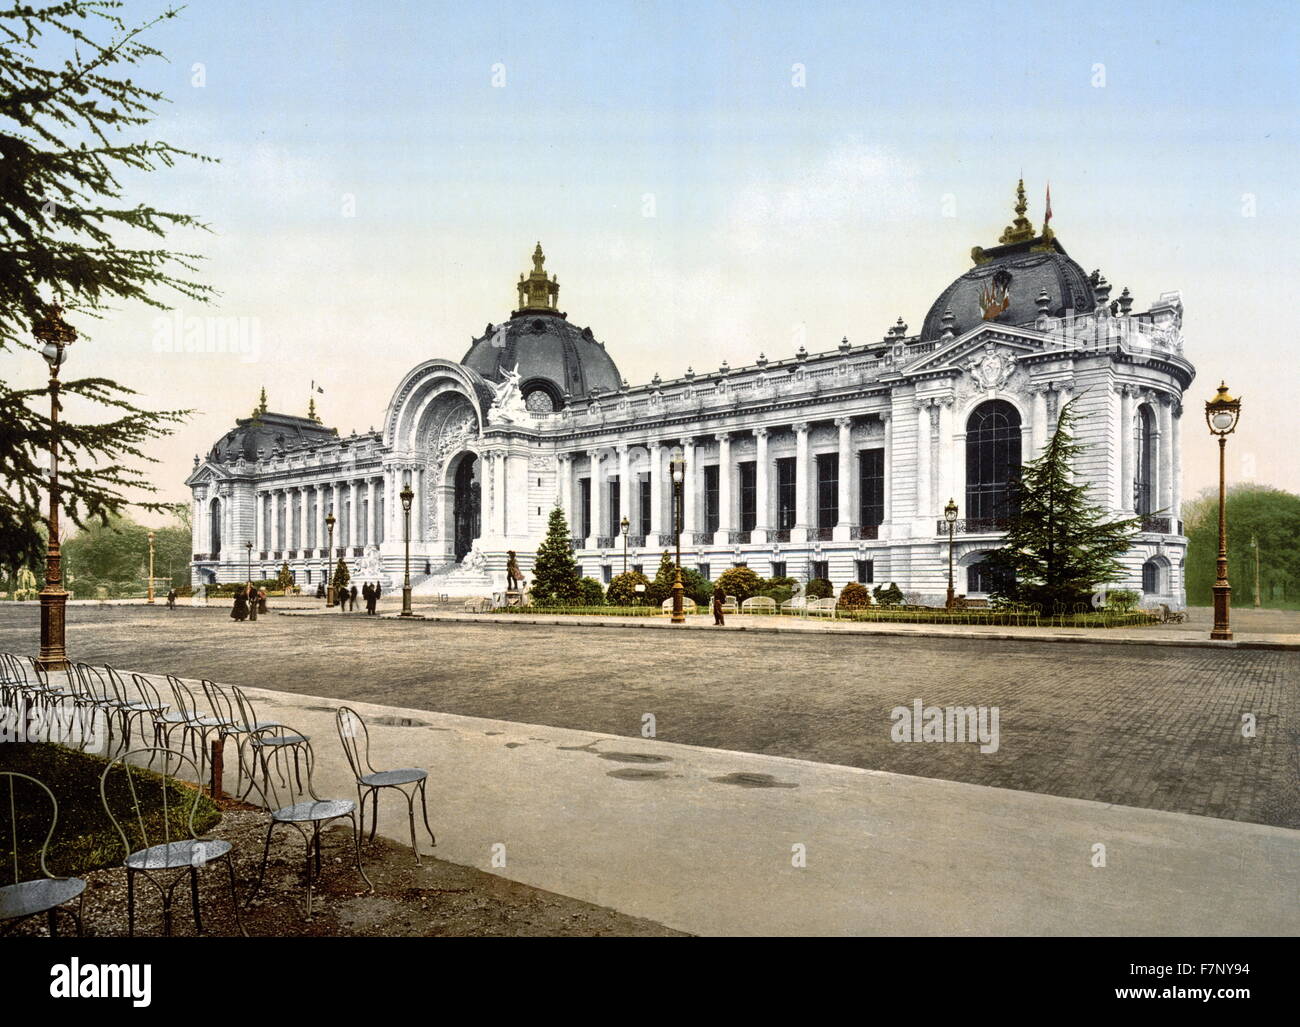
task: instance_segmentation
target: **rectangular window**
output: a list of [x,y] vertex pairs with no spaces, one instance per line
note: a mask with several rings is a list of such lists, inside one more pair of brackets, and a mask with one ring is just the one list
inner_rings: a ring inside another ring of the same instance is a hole
[[648,476],[640,480],[639,508],[640,512],[637,533],[643,535],[650,533],[652,526],[651,481]]
[[777,481],[777,529],[791,529],[795,523],[796,489],[796,457],[786,457],[776,459]]
[[860,524],[864,526],[877,526],[884,522],[884,448],[862,449],[859,454],[860,488]]
[[705,503],[705,519],[704,530],[710,532],[717,532],[720,521],[720,496],[719,491],[720,469],[718,465],[709,465],[704,467]]
[[585,539],[591,537],[591,478],[585,477],[578,480],[578,486],[579,500],[577,521],[580,528],[578,535]]
[[786,561],[773,561],[771,565],[771,576],[774,578],[781,578],[786,576]]
[[641,564],[635,564],[631,565],[631,572],[638,574],[644,574],[643,565]]
[[874,582],[874,561],[860,559],[855,561],[857,572],[857,582],[863,584],[869,584]]
[[710,569],[710,564],[706,563],[697,564],[697,569],[701,576],[706,580],[711,580]]
[[817,527],[823,529],[832,529],[838,522],[838,453],[829,453],[816,455],[817,509]]
[[622,513],[620,507],[620,482],[618,476],[611,476],[608,480],[608,493],[609,535],[616,536],[621,532],[620,523]]
[[828,561],[822,560],[815,560],[810,562],[810,577],[816,579],[829,579]]
[[757,516],[756,461],[746,461],[738,463],[739,500],[739,530],[743,532],[752,532],[756,526]]
[[612,567],[609,563],[602,565],[602,578],[604,583],[608,585],[612,579]]

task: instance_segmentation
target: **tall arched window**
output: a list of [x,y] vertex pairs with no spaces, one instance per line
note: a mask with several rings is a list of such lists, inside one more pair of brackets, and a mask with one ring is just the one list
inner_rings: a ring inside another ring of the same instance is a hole
[[1019,474],[1021,463],[1021,419],[1016,408],[1004,400],[992,400],[980,404],[971,414],[967,423],[966,450],[966,521],[1000,521],[1019,512],[1011,484]]
[[222,513],[220,500],[215,498],[211,501],[209,509],[210,549],[211,558],[215,559],[220,554],[221,548],[222,530],[221,517]]
[[1142,570],[1142,588],[1144,593],[1151,594],[1163,594],[1162,568],[1158,560],[1152,559],[1144,563]]
[[1149,405],[1143,404],[1138,408],[1135,426],[1135,444],[1136,462],[1134,484],[1134,509],[1137,514],[1146,515],[1153,512],[1154,474],[1157,441],[1155,417]]

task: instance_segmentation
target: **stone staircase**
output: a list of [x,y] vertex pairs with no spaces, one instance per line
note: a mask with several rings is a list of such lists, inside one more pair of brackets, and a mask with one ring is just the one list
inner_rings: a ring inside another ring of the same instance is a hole
[[486,571],[473,571],[458,563],[448,562],[437,567],[428,575],[421,574],[418,581],[413,575],[412,582],[412,594],[423,596],[439,595],[456,596],[491,596],[494,585],[492,575]]

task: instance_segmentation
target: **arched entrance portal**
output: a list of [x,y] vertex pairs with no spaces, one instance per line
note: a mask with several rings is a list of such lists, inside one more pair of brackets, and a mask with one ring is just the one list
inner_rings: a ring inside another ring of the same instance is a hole
[[479,478],[479,460],[473,453],[466,453],[455,470],[454,501],[453,511],[454,521],[454,558],[458,563],[469,553],[473,542],[481,534],[481,486]]

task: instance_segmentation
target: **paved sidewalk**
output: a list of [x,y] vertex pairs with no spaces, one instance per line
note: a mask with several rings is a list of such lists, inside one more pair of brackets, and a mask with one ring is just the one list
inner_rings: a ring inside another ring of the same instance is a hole
[[[782,632],[786,631],[941,638],[981,638],[993,640],[1072,642],[1111,644],[1183,646],[1210,648],[1300,650],[1300,633],[1234,632],[1233,641],[1219,641],[1208,638],[1208,630],[1186,625],[1161,625],[1142,628],[1079,628],[927,624],[835,620],[825,616],[727,615],[725,628],[714,627],[710,615],[689,615],[685,625],[672,625],[667,616],[604,616],[502,613],[417,612],[409,619],[448,622],[484,622],[519,623],[565,626],[706,630]],[[324,614],[325,610],[283,611],[289,615]],[[383,610],[381,616],[400,617],[396,610]]]
[[[422,766],[431,770],[430,809],[440,857],[697,934],[1268,935],[1300,933],[1300,831],[766,756],[353,702],[370,723],[373,759],[377,767]],[[355,795],[334,727],[334,700],[250,688],[261,714],[311,734],[318,758],[317,783],[321,795]],[[407,837],[404,802],[386,795],[380,818],[381,833],[403,842]],[[795,845],[805,846],[807,867],[791,865]],[[1106,867],[1090,865],[1098,843],[1106,847]],[[492,866],[493,846],[504,845],[505,867]]]

